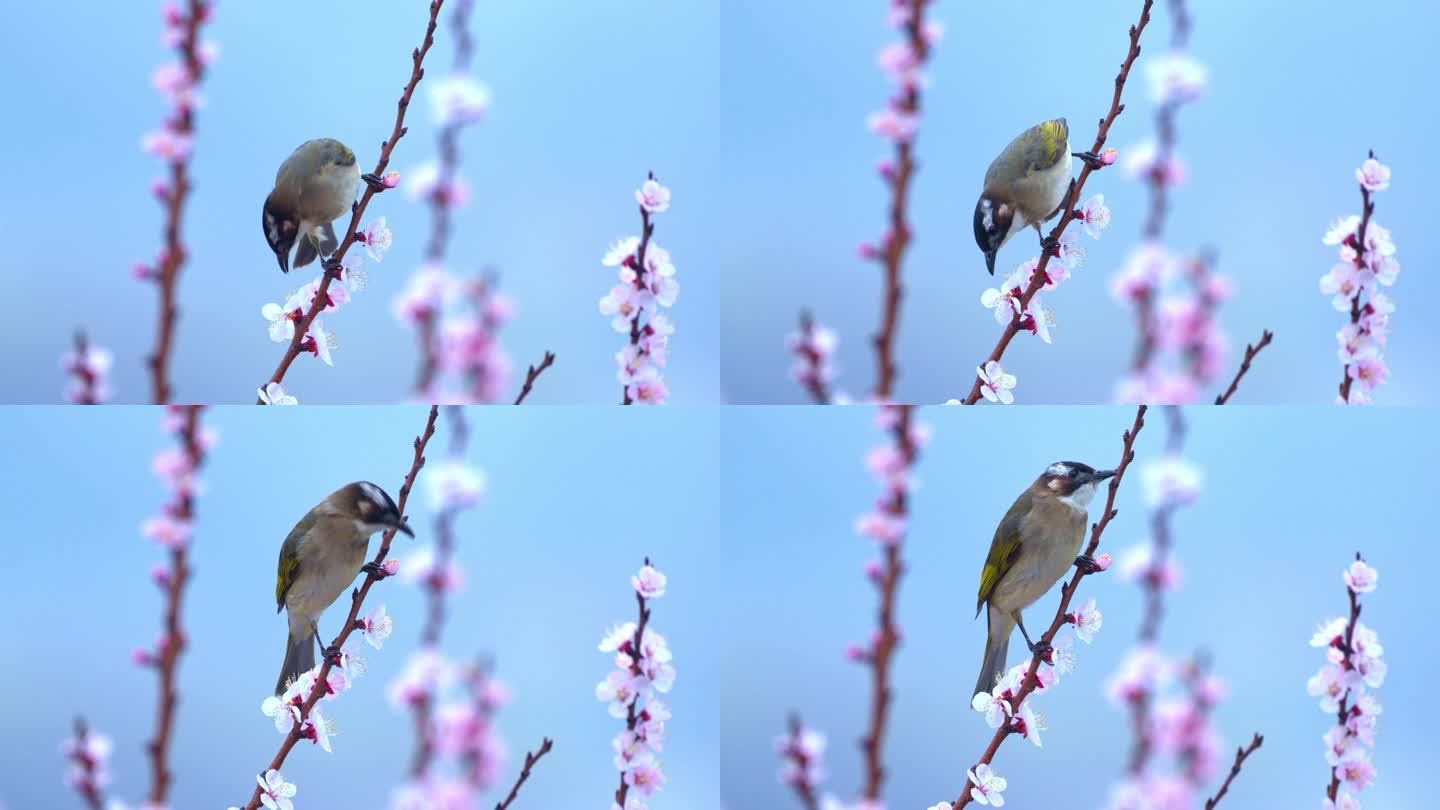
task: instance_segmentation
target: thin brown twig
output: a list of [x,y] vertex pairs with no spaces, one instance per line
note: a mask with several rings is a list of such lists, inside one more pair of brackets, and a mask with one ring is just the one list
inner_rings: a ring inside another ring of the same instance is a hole
[[809,756],[802,746],[801,741],[804,729],[803,724],[798,714],[792,713],[788,720],[789,741],[783,752],[784,757],[790,760],[795,768],[796,778],[789,782],[802,806],[806,810],[819,810],[819,799],[816,792],[816,786],[807,778],[812,764]]
[[[151,374],[152,401],[156,404],[167,404],[170,399],[170,386],[166,375],[178,313],[176,301],[176,288],[181,269],[187,256],[181,235],[184,203],[191,189],[188,172],[189,152],[185,157],[170,162],[170,178],[165,197],[164,248],[155,281],[160,291],[155,348],[147,361]],[[185,70],[197,86],[204,75],[204,65],[199,52],[198,28],[208,17],[212,9],[202,0],[190,0],[181,27],[182,35],[177,47]],[[180,104],[169,129],[187,141],[193,137],[195,119],[193,98]]]
[[[639,613],[639,620],[631,641],[631,672],[635,675],[641,674],[640,666],[644,649],[643,643],[644,633],[649,621],[651,612],[646,599],[637,588],[635,595]],[[619,782],[619,786],[614,795],[616,805],[624,809],[630,786],[626,781],[622,772]],[[628,708],[626,726],[632,733],[639,722],[638,700],[632,700]],[[644,560],[645,567],[652,565],[648,555]]]
[[101,403],[100,379],[88,363],[89,345],[87,336],[83,329],[77,329],[74,336],[74,360],[67,369],[68,373],[75,378],[77,385],[70,390],[73,394],[72,400],[75,404],[94,405]]
[[1237,372],[1227,389],[1215,398],[1214,405],[1225,405],[1236,391],[1241,380],[1249,370],[1253,359],[1266,347],[1273,341],[1273,332],[1267,329],[1263,331],[1261,340],[1255,344],[1247,344],[1243,359]]
[[[899,633],[895,620],[895,603],[899,582],[907,569],[900,555],[900,540],[886,544],[878,585],[880,595],[877,614],[878,626],[875,643],[866,660],[872,672],[869,721],[860,745],[864,757],[865,777],[862,795],[867,800],[878,803],[885,777],[882,750],[893,695],[890,683],[890,662],[899,641]],[[910,470],[919,454],[911,430],[912,405],[898,406],[898,416],[891,431],[905,468]],[[905,521],[909,507],[907,489],[893,486],[881,508],[897,521]]]
[[[359,224],[371,200],[378,193],[377,184],[368,183],[359,201],[352,206],[352,215],[343,239],[334,253],[326,261],[320,285],[308,309],[295,325],[295,331],[288,347],[279,364],[266,383],[281,383],[291,365],[301,352],[301,347],[312,324],[328,301],[328,288],[338,274],[331,269],[340,267],[346,253],[356,240]],[[424,75],[423,60],[433,44],[438,16],[444,0],[431,0],[427,27],[421,46],[412,51],[412,73],[398,101],[395,123],[390,137],[382,143],[379,159],[372,173],[375,177],[383,177],[395,145],[409,130],[404,125],[404,118],[414,92]],[[263,404],[257,397],[256,404]]]
[[[639,245],[635,256],[633,269],[636,275],[635,284],[639,289],[647,286],[647,272],[646,256],[654,229],[650,214],[643,204],[638,207],[642,218],[642,230]],[[630,346],[638,346],[642,331],[640,323],[643,312],[637,311],[631,321],[629,340]],[[623,386],[622,391],[622,405],[633,405],[628,386]],[[648,173],[648,179],[655,180],[653,171]]]
[[[1139,405],[1132,426],[1123,433],[1122,457],[1110,482],[1104,511],[1101,517],[1091,528],[1091,536],[1083,555],[1093,559],[1104,530],[1118,513],[1114,506],[1119,487],[1134,456],[1133,444],[1143,426],[1147,406]],[[1077,564],[1075,572],[1068,583],[1061,582],[1061,598],[1054,619],[1040,639],[1040,646],[1048,645],[1067,622],[1066,616],[1068,608],[1082,579],[1091,573],[1089,568]],[[1016,694],[1009,699],[1012,716],[1038,684],[1036,674],[1040,664],[1040,657],[1032,657],[1031,663]],[[996,730],[989,744],[975,765],[990,763],[1006,737],[1014,731],[1010,723],[1005,723]],[[967,784],[953,804],[953,810],[959,810],[972,800]]]
[[[1355,251],[1357,264],[1363,264],[1366,260],[1366,234],[1375,206],[1369,190],[1361,183],[1360,188],[1362,196],[1362,215],[1356,236]],[[1350,364],[1346,363],[1343,368],[1343,376],[1339,388],[1339,396],[1343,402],[1348,403],[1353,380],[1350,375]],[[1352,326],[1358,324],[1362,313],[1360,302],[1363,289],[1358,287],[1351,301],[1350,322]],[[1369,159],[1375,159],[1374,150],[1369,150]]]
[[534,752],[527,752],[522,769],[514,785],[505,799],[496,805],[495,810],[507,810],[518,795],[519,790],[528,779],[535,764],[553,748],[553,741],[547,737],[542,739],[542,745]]
[[[1141,51],[1140,37],[1149,21],[1153,0],[1144,0],[1139,22],[1129,28],[1129,49],[1115,80],[1111,106],[1106,116],[1100,120],[1096,138],[1090,151],[1097,155],[1102,152],[1111,126],[1125,108],[1121,98],[1130,70]],[[1042,251],[1036,270],[1018,302],[1019,310],[1006,327],[992,352],[979,366],[983,367],[989,362],[998,362],[1020,329],[1020,313],[1027,311],[1029,303],[1047,281],[1046,269],[1055,251]],[[1047,238],[1049,244],[1057,244],[1066,227],[1076,218],[1077,210],[1075,206],[1089,177],[1095,169],[1086,161],[1078,178],[1071,187],[1062,206],[1062,215]],[[981,383],[977,375],[973,382],[971,391],[962,402],[973,406],[981,397]]]
[[[911,239],[911,233],[907,218],[908,191],[916,166],[913,156],[913,137],[896,140],[893,174],[886,173],[892,192],[889,208],[889,233],[881,254],[884,276],[884,287],[881,325],[872,338],[876,357],[877,374],[874,397],[881,401],[889,400],[898,372],[893,356],[899,321],[899,311],[904,292],[901,276],[901,264]],[[930,51],[930,43],[925,32],[924,11],[927,0],[904,0],[908,13],[904,31],[918,71],[926,64]],[[921,109],[920,86],[918,80],[906,87],[898,100],[897,111],[904,116],[919,116]]]
[[[439,407],[431,405],[423,432],[414,439],[412,464],[399,491],[397,508],[402,517],[415,480],[426,461],[424,451],[434,432]],[[372,572],[367,572],[360,588],[352,590],[352,604],[346,620],[331,646],[340,650],[357,625],[357,620],[365,598],[373,585],[385,577]],[[299,707],[302,720],[308,718],[313,707],[327,692],[327,676],[335,664],[335,659],[327,657],[320,666],[315,683],[306,699]],[[292,726],[274,757],[262,772],[280,769],[289,753],[300,739],[300,724],[298,720]],[[379,567],[384,564],[397,529],[389,529],[383,533],[381,543],[373,562]],[[257,784],[250,800],[245,806],[245,810],[257,810],[261,803],[261,791]],[[440,0],[435,0],[434,6],[438,6]]]
[[1245,747],[1238,747],[1234,761],[1228,775],[1215,795],[1206,801],[1205,810],[1212,810],[1226,794],[1233,781],[1239,774],[1244,761],[1257,749],[1263,744],[1263,735],[1255,733],[1250,744]]
[[[188,543],[174,547],[170,552],[170,570],[163,584],[165,605],[162,624],[164,641],[157,650],[156,663],[158,677],[157,714],[154,735],[146,746],[151,762],[151,786],[148,803],[152,806],[165,807],[172,777],[167,761],[179,698],[176,689],[176,675],[179,657],[188,643],[182,624],[181,596],[191,573],[187,558]],[[199,470],[205,455],[199,424],[201,406],[189,405],[180,407],[183,418],[179,436],[191,470]],[[194,491],[188,488],[181,491],[172,508],[172,518],[188,525],[194,521]]]
[[533,364],[528,367],[526,378],[513,404],[518,405],[523,404],[530,393],[534,384],[541,374],[554,363],[556,356],[553,352],[547,350],[538,366]]

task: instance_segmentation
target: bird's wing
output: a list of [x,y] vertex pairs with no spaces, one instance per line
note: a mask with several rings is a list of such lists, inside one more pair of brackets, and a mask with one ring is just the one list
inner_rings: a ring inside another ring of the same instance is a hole
[[1023,516],[1029,511],[1031,504],[1031,495],[1028,489],[1016,499],[997,527],[982,571],[977,602],[977,614],[996,585],[1010,568],[1014,558],[1021,549]]
[[312,513],[307,513],[294,527],[282,545],[278,559],[276,588],[277,614],[284,605],[285,595],[299,576],[300,570],[299,548],[301,540],[314,526],[316,519]]
[[1064,118],[1039,123],[1017,136],[995,159],[987,170],[984,183],[984,191],[993,193],[1006,184],[1052,167],[1066,156],[1068,144],[1068,124]]

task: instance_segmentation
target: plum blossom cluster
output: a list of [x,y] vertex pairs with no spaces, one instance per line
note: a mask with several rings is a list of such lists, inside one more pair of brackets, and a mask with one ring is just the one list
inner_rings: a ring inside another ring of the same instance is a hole
[[1114,399],[1129,403],[1149,402],[1172,404],[1196,401],[1202,388],[1216,378],[1228,355],[1228,340],[1216,317],[1218,306],[1232,295],[1230,280],[1214,271],[1207,256],[1181,257],[1173,254],[1162,244],[1169,194],[1186,180],[1189,172],[1176,153],[1177,111],[1204,96],[1209,70],[1187,51],[1190,25],[1183,3],[1175,3],[1174,35],[1170,51],[1146,67],[1150,99],[1156,106],[1156,139],[1141,143],[1127,152],[1126,173],[1148,186],[1150,203],[1142,240],[1110,282],[1111,295],[1119,305],[1134,308],[1137,327],[1137,344],[1129,370],[1116,384]]
[[163,7],[164,31],[161,44],[175,52],[175,60],[157,67],[152,75],[152,85],[171,106],[160,128],[144,135],[141,140],[142,150],[166,163],[169,175],[152,181],[151,191],[165,213],[164,243],[151,263],[135,263],[131,272],[137,279],[155,282],[160,290],[156,346],[149,360],[152,376],[153,400],[158,403],[169,402],[169,387],[166,376],[177,311],[175,286],[187,252],[182,240],[181,221],[184,203],[190,190],[188,163],[192,152],[196,110],[205,103],[199,87],[203,74],[218,56],[218,47],[214,42],[200,40],[199,29],[213,16],[213,3],[202,0],[188,0],[183,4],[168,0]]
[[[1052,330],[1058,325],[1052,308],[1046,307],[1040,294],[1047,294],[1072,277],[1085,261],[1086,252],[1073,231],[1066,231],[1056,240],[1042,269],[1041,257],[1032,257],[1000,280],[997,287],[984,290],[980,297],[981,306],[991,310],[997,322],[1002,325],[1014,324],[1017,330],[1029,332],[1048,344],[1052,342]],[[1015,400],[1012,391],[1017,381],[997,360],[990,360],[976,369],[980,393],[987,401],[1011,404]],[[1091,238],[1098,239],[1110,224],[1111,214],[1102,194],[1095,194],[1072,214]],[[1103,163],[1114,159],[1113,150],[1108,151],[1098,159]]]
[[114,745],[108,736],[90,730],[82,719],[77,719],[75,726],[75,736],[64,741],[60,750],[71,764],[65,777],[67,785],[81,795],[88,805],[95,810],[100,810],[105,807],[104,792],[110,781],[110,758]]
[[[498,292],[494,276],[464,277],[453,274],[442,263],[430,261],[414,274],[394,302],[392,310],[397,320],[416,329],[422,352],[422,362],[415,386],[415,395],[422,400],[457,403],[492,403],[500,400],[509,386],[513,365],[499,340],[500,330],[514,318],[515,307],[511,299]],[[453,375],[454,383],[447,383],[444,374]]]
[[821,404],[832,402],[831,386],[836,375],[832,360],[838,345],[838,336],[831,328],[815,322],[809,313],[802,313],[798,331],[787,337],[787,348],[796,359],[791,371],[792,378],[805,388],[815,402]]
[[[333,366],[332,351],[339,347],[334,333],[325,329],[322,316],[329,317],[351,302],[368,284],[367,274],[361,269],[366,253],[377,263],[390,251],[393,237],[382,215],[355,236],[355,241],[364,246],[364,253],[348,250],[334,271],[322,269],[321,275],[299,288],[288,293],[281,303],[266,303],[261,308],[261,315],[266,320],[269,337],[273,342],[289,344],[293,341],[299,324],[303,323],[309,309],[318,305],[317,314],[309,323],[299,345],[301,351],[310,353],[326,364]],[[279,383],[271,383],[258,391],[263,402],[278,404],[287,396]],[[331,274],[331,283],[325,284],[326,273]]]
[[1111,280],[1110,291],[1117,302],[1135,307],[1140,325],[1139,344],[1131,370],[1117,383],[1114,397],[1118,402],[1176,404],[1195,401],[1204,387],[1213,381],[1222,370],[1229,353],[1229,341],[1217,318],[1218,307],[1231,296],[1233,288],[1228,278],[1214,271],[1208,258],[1201,256],[1181,257],[1170,254],[1158,241],[1147,241],[1132,251],[1124,266]]
[[613,243],[602,259],[603,266],[618,268],[618,282],[599,302],[600,314],[610,317],[613,330],[629,336],[629,342],[616,354],[617,378],[623,388],[622,404],[664,404],[670,396],[661,372],[667,363],[670,336],[674,333],[674,323],[664,311],[673,306],[679,294],[679,286],[669,252],[653,242],[654,216],[670,209],[671,190],[657,182],[652,174],[634,194],[642,219],[641,235],[622,238]]
[[1379,574],[1357,554],[1354,562],[1343,572],[1350,608],[1348,615],[1329,620],[1318,628],[1311,640],[1311,646],[1326,649],[1326,662],[1307,684],[1308,694],[1319,699],[1319,709],[1336,717],[1336,723],[1322,737],[1330,773],[1324,806],[1328,810],[1360,810],[1356,794],[1374,782],[1375,770],[1371,760],[1378,715],[1383,708],[1372,691],[1383,684],[1388,669],[1378,635],[1358,619],[1362,610],[1358,596],[1375,591]]
[[1322,239],[1325,245],[1338,246],[1339,260],[1320,280],[1320,293],[1330,296],[1335,310],[1349,313],[1349,322],[1337,332],[1338,357],[1344,369],[1337,402],[1344,404],[1369,404],[1376,388],[1387,380],[1389,372],[1384,355],[1390,316],[1395,310],[1394,300],[1381,289],[1393,286],[1400,269],[1390,232],[1373,219],[1374,203],[1372,195],[1389,188],[1391,173],[1389,167],[1375,159],[1373,153],[1355,172],[1362,196],[1362,214],[1343,217],[1332,224]]
[[[510,690],[504,682],[492,677],[484,664],[451,662],[436,647],[424,646],[412,655],[401,675],[389,686],[389,699],[396,708],[423,717],[422,740],[423,762],[391,796],[391,810],[425,810],[443,807],[475,807],[480,794],[494,785],[509,753],[496,725],[495,716],[510,700]],[[448,758],[454,765],[448,772],[435,767],[437,758]]]
[[676,674],[666,639],[649,626],[652,601],[665,595],[668,578],[652,566],[647,558],[643,567],[631,580],[639,610],[639,621],[614,626],[602,639],[598,647],[600,652],[614,655],[614,668],[595,688],[596,699],[607,704],[610,716],[625,720],[625,728],[613,739],[614,763],[620,775],[611,810],[647,810],[646,799],[663,786],[664,776],[660,759],[670,711],[662,696],[671,692]]
[[[819,806],[818,792],[827,775],[824,763],[824,755],[827,745],[827,740],[824,734],[803,724],[798,717],[791,717],[788,733],[777,738],[775,742],[775,748],[782,762],[778,777],[781,784],[789,786],[797,793],[807,810],[813,810]],[[827,808],[834,804],[833,800],[826,799]]]
[[109,381],[109,373],[113,365],[114,357],[109,349],[90,343],[84,332],[76,332],[75,349],[62,357],[62,368],[72,379],[65,392],[65,399],[70,403],[91,405],[104,403],[111,398],[112,392]]

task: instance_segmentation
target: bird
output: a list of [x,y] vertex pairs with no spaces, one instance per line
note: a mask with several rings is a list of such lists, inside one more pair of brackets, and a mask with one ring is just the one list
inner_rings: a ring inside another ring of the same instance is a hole
[[[1064,117],[1040,123],[1022,132],[997,156],[986,171],[982,191],[976,205],[974,217],[975,238],[986,259],[987,270],[993,276],[997,251],[1018,232],[1032,226],[1040,234],[1040,224],[1051,219],[1061,212],[1071,185],[1071,156],[1078,157],[1092,165],[1100,165],[1100,159],[1091,152],[1070,153],[1068,123]],[[1042,248],[1048,247],[1045,237],[1040,236]]]
[[1094,561],[1080,554],[1088,519],[1087,510],[1099,483],[1116,475],[1116,470],[1098,470],[1079,462],[1063,461],[1050,464],[1041,475],[1019,495],[998,525],[981,574],[976,615],[988,604],[986,647],[973,694],[990,691],[1005,670],[1008,641],[1017,624],[1033,654],[1044,653],[1042,646],[1034,643],[1024,628],[1021,611],[1043,597],[1071,565],[1094,566]]
[[[335,490],[304,515],[287,536],[279,552],[275,593],[278,613],[283,609],[288,612],[288,635],[283,665],[274,692],[279,696],[296,677],[315,666],[315,649],[321,646],[317,621],[321,613],[340,596],[359,572],[381,573],[373,561],[366,563],[369,539],[374,533],[394,529],[414,538],[414,534],[388,494],[373,483],[359,480]],[[332,654],[322,648],[322,655]]]
[[377,190],[385,188],[379,178],[372,174],[361,174],[354,152],[341,142],[330,138],[319,138],[303,142],[279,167],[274,187],[265,200],[262,213],[262,226],[266,240],[276,255],[281,271],[289,273],[291,248],[295,249],[294,268],[304,267],[318,256],[329,257],[339,245],[332,222],[351,211],[362,179]]

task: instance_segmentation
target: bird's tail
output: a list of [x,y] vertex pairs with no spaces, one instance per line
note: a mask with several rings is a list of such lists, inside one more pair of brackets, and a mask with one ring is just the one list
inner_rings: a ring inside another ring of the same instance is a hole
[[287,637],[287,643],[285,656],[281,671],[275,689],[275,694],[279,695],[283,693],[288,685],[299,675],[313,668],[315,664],[315,651],[313,638],[310,634],[298,639],[292,630]]
[[987,620],[987,639],[981,668],[972,695],[991,691],[997,680],[1005,670],[1009,639],[1014,627],[1014,620],[1009,616],[993,608],[988,609]]

